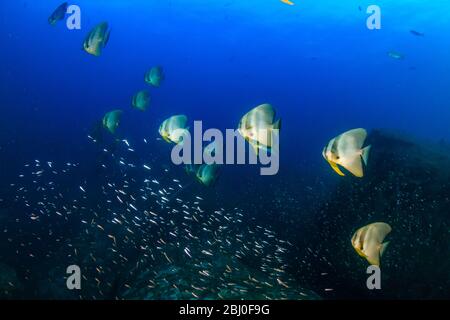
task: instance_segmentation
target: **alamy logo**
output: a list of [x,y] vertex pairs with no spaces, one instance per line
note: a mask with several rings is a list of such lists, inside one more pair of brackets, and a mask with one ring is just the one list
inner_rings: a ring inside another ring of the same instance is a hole
[[67,13],[69,16],[66,21],[66,25],[69,30],[80,30],[81,28],[81,10],[79,6],[75,5],[70,5],[67,9]]
[[375,289],[380,290],[381,288],[381,271],[379,267],[375,265],[372,265],[367,268],[367,274],[371,274],[368,278],[366,282],[367,287],[370,291]]
[[[278,173],[279,169],[279,129],[258,129],[254,135],[258,137],[258,142],[252,141],[248,143],[250,149],[247,156],[246,142],[238,130],[231,129],[227,129],[224,137],[222,132],[218,129],[208,129],[203,134],[202,121],[194,121],[194,139],[192,139],[190,132],[184,129],[177,129],[172,132],[172,136],[182,137],[182,141],[174,146],[172,150],[171,157],[172,162],[176,165],[200,165],[204,164],[209,165],[232,165],[236,164],[240,165],[247,164],[255,165],[259,164],[263,166],[260,170],[260,175],[274,175]],[[203,142],[211,142],[206,148],[203,148]],[[270,142],[269,148],[260,141]]]
[[81,288],[81,271],[79,266],[75,265],[71,265],[67,267],[66,272],[69,276],[66,281],[66,285],[69,290],[80,290]]
[[370,5],[367,9],[366,13],[371,15],[368,17],[366,25],[369,30],[377,30],[381,29],[381,9],[379,6],[375,5]]

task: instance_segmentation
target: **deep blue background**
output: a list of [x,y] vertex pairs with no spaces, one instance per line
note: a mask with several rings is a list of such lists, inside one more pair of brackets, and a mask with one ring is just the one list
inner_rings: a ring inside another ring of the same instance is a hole
[[[176,113],[188,114],[189,120],[204,120],[204,127],[235,128],[241,116],[253,107],[266,102],[273,104],[282,120],[282,173],[289,174],[307,164],[329,171],[320,154],[324,144],[335,135],[355,127],[395,129],[433,140],[450,138],[450,68],[449,63],[450,51],[448,13],[450,1],[349,1],[309,0],[297,1],[295,6],[288,6],[277,0],[257,1],[216,0],[212,1],[164,0],[132,1],[80,0],[73,2],[82,8],[82,31],[69,31],[63,22],[54,27],[47,24],[47,17],[61,1],[27,1],[5,0],[0,3],[0,107],[0,156],[3,175],[16,175],[19,166],[32,159],[90,162],[91,157],[86,136],[94,123],[108,111],[119,108],[125,111],[119,134],[133,142],[146,138],[153,141],[158,137],[157,129],[162,120]],[[167,78],[161,88],[152,90],[152,106],[143,114],[130,108],[131,95],[147,86],[143,80],[145,72],[154,65],[163,65]],[[83,40],[90,29],[101,21],[108,21],[112,30],[110,42],[100,58],[93,57],[81,50]],[[382,7],[382,30],[371,31],[366,28],[366,6],[375,3]],[[162,156],[161,161],[170,161],[166,146],[155,144],[153,152]],[[402,52],[406,58],[401,61],[391,59],[386,53],[391,50]],[[417,37],[409,33],[411,29],[423,32],[426,37]]]

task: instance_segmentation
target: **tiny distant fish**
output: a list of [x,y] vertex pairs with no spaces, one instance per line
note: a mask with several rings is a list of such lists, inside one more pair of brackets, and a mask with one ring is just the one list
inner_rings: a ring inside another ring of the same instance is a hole
[[190,250],[186,247],[184,250],[184,251],[186,254],[187,255],[191,258],[192,258],[191,253],[190,255]]
[[414,30],[410,30],[410,33],[416,36],[422,37],[426,35],[425,34]]
[[396,60],[402,60],[406,57],[404,55],[398,52],[394,51],[390,51],[389,53],[388,51],[388,56]]
[[56,8],[55,10],[48,19],[49,24],[52,25],[56,25],[57,22],[63,20],[67,12],[68,5],[67,1]]
[[212,256],[213,255],[210,251],[202,250],[201,252],[206,255]]
[[290,287],[279,279],[278,278],[276,279],[278,283],[279,284],[286,288],[288,288]]

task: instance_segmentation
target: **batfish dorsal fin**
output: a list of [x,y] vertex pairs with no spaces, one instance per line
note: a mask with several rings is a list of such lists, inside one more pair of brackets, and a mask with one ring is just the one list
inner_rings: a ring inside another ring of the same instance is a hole
[[272,125],[273,120],[275,116],[275,112],[273,108],[270,104],[263,104],[259,106],[258,106],[252,110],[247,114],[250,122],[253,124],[251,125],[257,125],[258,127]]
[[169,138],[168,136],[164,135],[162,137],[166,142],[171,143],[172,142]]
[[366,130],[362,128],[357,128],[359,129],[354,129],[347,132],[343,134],[346,137],[352,137],[354,140],[357,148],[360,149],[361,149],[367,137],[367,132]]
[[355,248],[355,249],[359,256],[364,257],[362,258],[367,258],[367,257],[364,253],[363,251],[356,247]]

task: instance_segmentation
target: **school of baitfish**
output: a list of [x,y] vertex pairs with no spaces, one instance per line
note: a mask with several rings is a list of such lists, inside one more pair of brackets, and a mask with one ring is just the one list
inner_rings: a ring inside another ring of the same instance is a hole
[[[132,297],[133,281],[125,279],[111,298],[110,293],[114,285],[115,267],[129,265],[130,270],[140,268],[140,273],[146,276],[144,289],[156,288],[166,294],[154,298],[162,298],[172,295],[187,299],[206,298],[225,299],[236,298],[249,294],[258,299],[301,299],[312,298],[314,294],[295,286],[295,282],[286,271],[286,261],[291,245],[269,228],[258,225],[257,220],[247,224],[245,214],[238,208],[228,211],[221,207],[211,211],[204,207],[205,199],[199,196],[191,195],[186,198],[178,194],[184,187],[181,180],[174,177],[168,168],[162,178],[154,178],[157,171],[153,165],[128,159],[133,155],[136,148],[125,139],[114,153],[104,149],[106,157],[101,165],[105,174],[116,171],[116,175],[110,176],[101,183],[97,181],[86,182],[79,173],[79,163],[58,163],[36,160],[25,165],[19,177],[19,182],[11,185],[16,194],[15,201],[25,206],[29,212],[28,221],[17,219],[17,224],[31,223],[47,230],[49,246],[63,243],[67,252],[66,261],[76,261],[85,257],[98,267],[85,280],[94,279],[96,293],[79,297],[92,299]],[[93,245],[87,252],[84,245],[58,232],[75,224],[84,232],[83,244],[93,236],[92,243],[105,243],[101,251]],[[33,260],[40,254],[33,251],[35,243],[25,242],[20,245],[21,254],[26,253]],[[49,260],[57,258],[61,250],[45,252],[45,258]],[[190,270],[189,276],[171,278],[179,269]],[[244,268],[243,260],[247,260],[254,264],[254,269]],[[11,241],[17,234],[7,229],[3,229]],[[191,280],[185,283],[181,280],[187,277]],[[142,147],[146,146],[148,140],[143,140]],[[74,183],[67,186],[67,178]],[[35,241],[42,241],[41,236]]]
[[[77,219],[87,235],[100,231],[109,245],[106,250],[112,257],[112,265],[129,263],[126,253],[132,247],[141,254],[135,268],[163,260],[169,267],[192,268],[190,283],[167,285],[169,274],[159,273],[149,267],[145,271],[149,288],[165,286],[180,293],[183,298],[237,298],[249,292],[262,299],[299,299],[308,298],[310,293],[291,286],[292,280],[287,273],[285,260],[291,245],[269,229],[258,225],[245,223],[244,214],[237,208],[229,212],[222,208],[211,211],[203,208],[201,196],[185,199],[178,195],[184,188],[178,177],[169,178],[170,170],[166,168],[164,177],[154,177],[152,165],[132,161],[126,157],[135,150],[127,140],[122,139],[122,154],[104,149],[110,160],[101,165],[106,173],[113,166],[119,166],[121,170],[103,184],[90,186],[86,180],[71,188],[59,188],[61,176],[76,177],[77,164],[67,163],[63,165],[37,160],[25,165],[19,177],[20,183],[10,185],[17,193],[15,200],[29,208],[31,223],[44,223],[50,235],[58,229],[58,222],[51,222],[58,216],[61,224]],[[359,128],[348,131],[330,140],[323,150],[323,156],[338,175],[345,176],[342,168],[356,177],[364,178],[364,167],[368,165],[370,146],[364,146],[367,135],[366,129]],[[263,104],[251,110],[242,117],[237,129],[257,155],[260,150],[271,150],[273,134],[279,134],[281,119],[275,120],[275,109],[269,104]],[[388,243],[382,242],[392,229],[387,223],[379,222],[358,228],[350,241],[357,253],[371,264],[378,265]],[[160,125],[159,134],[167,143],[182,144],[184,135],[189,131],[188,120],[185,115],[174,115],[169,117]],[[94,27],[88,34],[82,46],[86,52],[97,57],[101,55],[110,38],[109,23],[103,22]],[[186,165],[186,172],[207,187],[213,186],[219,174],[219,165],[213,164]],[[104,298],[107,291],[115,285],[111,280],[102,280],[113,268],[106,264],[96,268],[97,294],[86,298]],[[102,123],[105,130],[112,134],[116,133],[124,112],[120,110],[113,110],[104,115]],[[147,72],[143,80],[152,88],[160,88],[165,78],[162,66],[155,66]],[[140,111],[146,111],[150,103],[150,91],[141,89],[131,98],[131,107]],[[63,19],[68,5],[64,2],[49,17],[48,22],[52,25]],[[242,271],[239,262],[242,258],[260,262],[256,273]],[[55,241],[65,243],[72,253],[68,257],[81,254],[71,242],[60,235]],[[213,143],[204,148],[204,152],[211,155],[215,147]],[[395,59],[402,59],[403,55],[390,51],[389,56]],[[133,284],[124,282],[121,287],[131,290]],[[23,243],[21,250],[26,251],[30,243]],[[90,254],[91,260],[96,261],[96,255]],[[97,204],[94,208],[88,205],[93,201]],[[220,285],[211,286],[212,279]],[[131,296],[125,290],[122,297]],[[56,252],[47,252],[48,258]],[[219,258],[226,262],[218,265]],[[34,253],[30,251],[29,256],[34,259]],[[291,5],[291,1],[282,1]],[[91,141],[96,142],[90,135]]]

